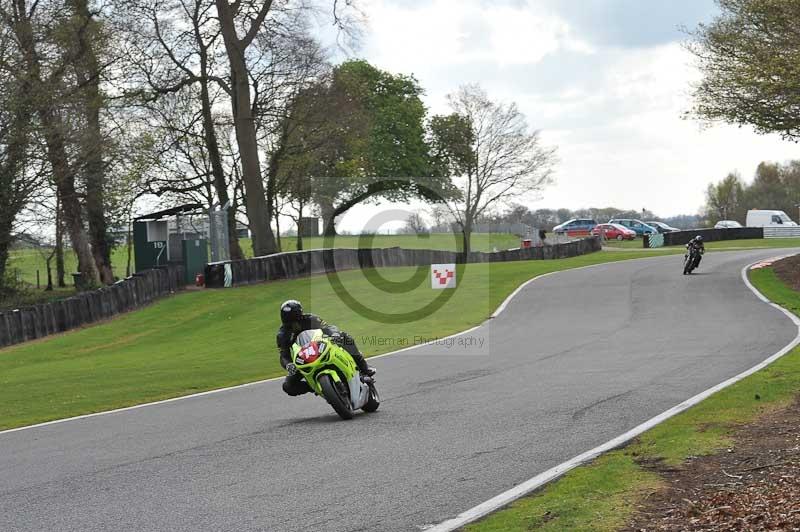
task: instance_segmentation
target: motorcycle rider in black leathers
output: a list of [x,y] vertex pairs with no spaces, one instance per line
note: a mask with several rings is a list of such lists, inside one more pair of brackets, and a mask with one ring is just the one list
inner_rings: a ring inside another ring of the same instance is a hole
[[[333,338],[335,342],[348,352],[354,360],[359,370],[362,375],[371,376],[375,374],[375,369],[367,365],[353,338],[345,332],[341,331],[335,326],[327,323],[319,317],[313,314],[303,312],[302,304],[295,300],[288,300],[281,305],[280,311],[282,324],[277,333],[277,345],[279,349],[281,366],[285,369],[293,362],[291,354],[291,347],[299,334],[306,330],[321,329],[325,335]],[[295,396],[310,392],[310,388],[299,373],[287,375],[283,383],[283,389],[288,395]]]
[[703,239],[702,235],[698,235],[695,237],[686,244],[687,254],[691,252],[692,249],[696,249],[698,252],[696,256],[696,261],[693,268],[699,267],[702,257],[705,251]]

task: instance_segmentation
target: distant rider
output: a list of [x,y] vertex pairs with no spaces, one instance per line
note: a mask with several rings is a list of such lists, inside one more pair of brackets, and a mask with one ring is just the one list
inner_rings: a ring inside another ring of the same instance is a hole
[[[328,324],[319,317],[313,314],[303,312],[303,308],[300,302],[295,300],[288,300],[281,305],[280,312],[282,324],[277,333],[277,345],[279,349],[281,366],[285,369],[292,362],[291,347],[299,334],[305,330],[321,329],[326,336],[333,337],[338,345],[344,348],[354,360],[361,374],[369,376],[374,375],[375,369],[367,365],[353,338],[345,332],[339,330],[336,326]],[[312,391],[300,374],[296,373],[286,377],[283,383],[283,389],[288,395],[295,396]]]
[[695,262],[694,267],[695,268],[699,267],[702,257],[705,251],[703,239],[702,235],[698,235],[695,237],[686,244],[687,254],[691,253],[691,250],[694,249],[698,251]]

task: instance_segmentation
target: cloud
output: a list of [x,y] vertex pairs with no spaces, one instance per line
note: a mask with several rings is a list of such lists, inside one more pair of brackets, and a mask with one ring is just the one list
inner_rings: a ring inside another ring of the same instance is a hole
[[532,206],[564,207],[609,206],[637,209],[645,207],[662,215],[697,212],[703,203],[706,185],[737,169],[747,179],[761,160],[784,160],[800,156],[796,145],[772,136],[755,135],[750,129],[721,125],[707,129],[681,117],[691,104],[691,84],[701,76],[681,42],[686,38],[678,26],[694,27],[716,13],[713,0],[674,0],[667,2],[632,0],[540,0],[496,2],[440,0],[431,1],[374,0],[366,7],[372,26],[363,51],[368,60],[390,71],[416,74],[426,92],[426,103],[435,114],[447,111],[445,95],[465,83],[481,83],[493,99],[517,102],[533,128],[541,129],[544,141],[558,146],[560,159],[555,184],[544,192],[542,200],[531,201]]
[[591,53],[591,47],[572,33],[569,24],[550,9],[534,9],[526,2],[494,2],[490,3],[438,0],[423,3],[395,2],[388,0],[371,0],[364,6],[370,20],[370,36],[365,52],[368,57],[379,57],[383,67],[401,71],[415,71],[443,66],[473,65],[478,64],[519,65],[535,64],[547,56],[562,50]]

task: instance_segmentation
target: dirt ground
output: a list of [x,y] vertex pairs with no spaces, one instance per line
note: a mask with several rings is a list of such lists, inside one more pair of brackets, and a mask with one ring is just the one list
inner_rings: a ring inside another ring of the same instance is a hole
[[798,255],[775,262],[772,266],[775,273],[782,281],[795,290],[800,291],[800,255]]
[[667,487],[649,495],[624,531],[800,531],[800,399],[790,407],[765,415],[754,423],[739,428],[734,435],[735,446],[716,455],[691,458],[679,468],[668,468],[660,464],[647,464],[649,468],[661,475]]

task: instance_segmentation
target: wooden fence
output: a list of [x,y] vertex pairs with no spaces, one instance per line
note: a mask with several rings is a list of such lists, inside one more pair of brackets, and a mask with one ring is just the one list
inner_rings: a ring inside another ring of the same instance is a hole
[[75,296],[49,303],[37,305],[0,313],[0,348],[70,330],[108,318],[146,305],[154,300],[181,289],[185,286],[182,266],[172,267],[161,269],[147,270],[109,286],[92,291],[80,293]]

